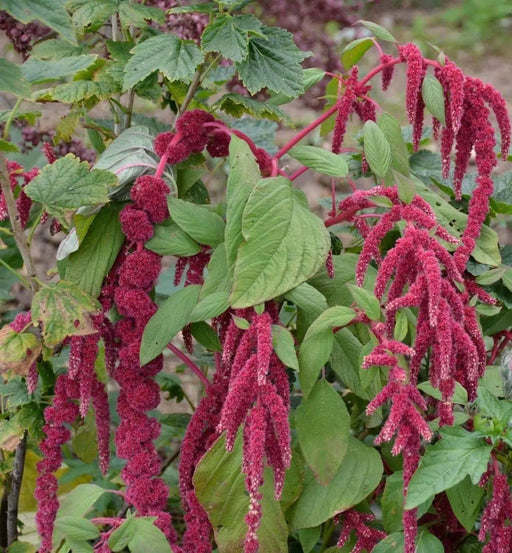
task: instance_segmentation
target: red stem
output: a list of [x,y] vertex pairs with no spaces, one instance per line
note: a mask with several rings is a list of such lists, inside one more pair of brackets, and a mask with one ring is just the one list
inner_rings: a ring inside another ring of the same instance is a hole
[[170,342],[167,346],[177,357],[185,363],[200,380],[206,388],[210,385],[210,382],[198,366],[184,353],[171,343]]
[[161,158],[154,175],[155,178],[160,178],[164,171],[168,158],[168,153],[169,148],[177,144],[182,137],[181,133],[179,131],[173,138],[169,144],[168,148],[164,154]]

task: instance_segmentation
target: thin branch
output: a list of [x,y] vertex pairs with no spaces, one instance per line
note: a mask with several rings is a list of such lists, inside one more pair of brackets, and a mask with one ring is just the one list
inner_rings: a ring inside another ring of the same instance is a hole
[[204,385],[206,388],[211,384],[199,367],[184,353],[171,343],[170,342],[167,346],[173,353],[189,367]]
[[36,269],[32,259],[28,245],[25,238],[23,230],[20,223],[15,200],[11,187],[5,155],[0,151],[0,187],[5,199],[9,219],[13,232],[13,236],[21,255],[28,273],[28,278],[30,285],[30,289],[33,295],[39,288]]
[[10,476],[10,489],[7,504],[7,545],[9,546],[18,539],[18,515],[19,499],[23,475],[27,441],[27,433],[25,432],[22,439],[16,449],[14,461],[14,466]]
[[202,71],[202,66],[197,69],[194,75],[193,79],[190,85],[185,98],[177,113],[175,120],[179,118],[186,110],[191,102],[199,86],[201,81]]

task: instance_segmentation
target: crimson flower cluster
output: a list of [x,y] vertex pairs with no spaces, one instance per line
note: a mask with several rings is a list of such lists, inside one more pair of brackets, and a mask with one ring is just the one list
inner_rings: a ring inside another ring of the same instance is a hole
[[[16,202],[16,206],[20,223],[24,229],[28,222],[32,201],[24,192],[24,188],[39,172],[38,167],[28,171],[24,171],[23,167],[16,162],[11,161],[7,161],[7,169],[9,173],[9,177],[11,188],[17,195]],[[0,221],[6,220],[8,216],[6,200],[2,192],[0,190]]]

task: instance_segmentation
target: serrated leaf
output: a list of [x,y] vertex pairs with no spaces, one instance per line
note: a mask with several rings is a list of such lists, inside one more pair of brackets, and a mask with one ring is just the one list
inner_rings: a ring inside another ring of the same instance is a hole
[[316,481],[312,472],[306,474],[303,491],[297,502],[292,509],[292,523],[294,528],[307,528],[319,525],[336,514],[344,511],[359,503],[373,491],[379,483],[383,472],[382,462],[379,453],[373,448],[365,445],[352,436],[348,438],[348,449],[335,477],[326,487]]
[[374,121],[368,121],[364,124],[363,131],[365,156],[372,171],[376,175],[383,178],[389,170],[391,159],[391,148],[384,134]]
[[[297,286],[315,273],[324,262],[330,247],[330,237],[322,221],[315,215],[305,209],[294,194],[290,181],[282,177],[262,179],[251,191],[244,209],[242,219],[242,232],[244,241],[238,249],[234,272],[233,287],[231,305],[235,308],[247,307],[261,303],[284,293]],[[261,228],[267,229],[265,233],[261,234]]]
[[349,323],[356,315],[355,311],[347,307],[341,306],[335,306],[326,310],[318,316],[308,329],[301,344],[299,352],[300,381],[304,396],[307,397],[313,388],[317,379],[319,371],[325,364],[328,360],[331,354],[334,340],[332,329],[336,327],[341,327]]
[[128,90],[157,70],[171,81],[190,81],[197,67],[204,59],[203,55],[199,49],[193,41],[185,41],[172,34],[164,34],[149,38],[136,46],[132,51],[133,55],[126,65],[123,86],[123,90]]
[[303,145],[299,145],[292,148],[288,153],[293,158],[297,160],[305,166],[327,175],[339,177],[346,176],[349,170],[348,166],[345,160],[339,155],[318,147]]
[[293,336],[287,328],[277,325],[272,325],[273,348],[276,354],[283,364],[296,370],[299,370],[299,366],[297,356],[295,349],[295,342]]
[[222,348],[220,340],[216,332],[210,325],[203,321],[190,323],[190,330],[193,337],[207,350],[217,352],[222,352]]
[[442,86],[438,79],[434,76],[429,74],[425,76],[422,85],[422,95],[424,103],[434,117],[444,125],[445,125],[445,104],[444,91]]
[[[119,180],[119,187],[150,171],[156,170],[157,164],[153,155],[153,148],[154,136],[151,132],[148,127],[141,125],[136,125],[122,132],[118,137],[114,139],[99,157],[95,164],[95,168],[108,170],[116,175]],[[116,192],[118,188],[112,191],[112,193]]]
[[352,284],[348,284],[348,286],[356,304],[362,309],[369,318],[375,321],[379,320],[381,315],[381,309],[379,300],[370,292],[364,288]]
[[118,3],[114,0],[94,0],[90,1],[84,2],[78,8],[74,10],[72,17],[72,21],[74,25],[80,33],[83,33],[86,27],[90,30],[95,30],[102,26],[110,16],[111,16],[117,11]]
[[265,38],[253,37],[249,42],[249,52],[247,58],[236,64],[239,76],[250,93],[253,94],[266,87],[269,91],[277,93],[281,92],[291,97],[295,98],[304,92],[301,63],[305,56],[297,47],[291,34],[283,29],[275,27],[269,27],[262,25],[260,31]]
[[1,0],[0,4],[0,8],[6,11],[16,19],[26,24],[32,21],[37,20],[54,30],[70,43],[77,44],[76,38],[70,17],[63,3],[52,0],[24,0],[21,2],[18,0]]
[[125,239],[119,220],[119,212],[122,206],[121,204],[106,204],[94,218],[88,230],[77,251],[73,251],[69,256],[65,270],[65,279],[73,282],[92,297],[97,298],[100,292],[103,280],[113,264]]
[[[307,68],[303,70],[303,83],[305,92],[318,83],[325,77],[325,71],[321,69],[317,68]],[[294,98],[285,94],[281,93],[271,95],[270,101],[266,102],[277,106],[283,104],[290,103]]]
[[414,474],[410,482],[406,499],[405,507],[410,510],[422,503],[425,499],[450,488],[462,481],[466,476],[470,476],[472,483],[477,484],[481,476],[487,468],[492,446],[487,444],[484,439],[461,428],[454,427],[441,431],[442,439],[432,446],[427,446],[425,454],[418,469]]
[[171,340],[190,320],[191,314],[199,298],[200,286],[194,285],[190,285],[178,291],[162,303],[155,314],[151,318],[148,322],[144,330],[140,350],[140,361],[141,365],[145,365],[161,354]]
[[215,247],[224,242],[224,236],[225,224],[221,216],[204,207],[172,197],[168,197],[168,205],[172,220],[185,232],[192,238],[201,244],[205,244],[210,246]]
[[[307,398],[303,399],[295,414],[295,421],[300,445],[305,458],[319,483],[326,485],[330,483],[336,475],[347,451],[350,434],[350,417],[344,402],[339,395],[328,382],[322,379],[316,383],[313,389]],[[336,424],[332,424],[332,420],[336,420]]]
[[261,26],[260,21],[252,15],[240,15],[234,17],[228,14],[221,14],[214,19],[210,24],[206,26],[201,38],[201,47],[204,52],[218,52],[225,58],[229,59],[235,62],[239,62],[245,59],[248,54],[248,36],[250,31],[257,32]]
[[14,95],[22,97],[28,97],[31,93],[31,88],[29,82],[25,79],[21,70],[20,66],[13,63],[4,58],[0,58],[0,91],[14,94]]
[[384,134],[387,141],[391,147],[391,168],[404,175],[408,176],[410,172],[409,165],[409,154],[404,140],[402,134],[400,124],[394,117],[387,113],[382,113],[377,122],[378,126]]
[[356,22],[366,27],[369,30],[378,38],[385,41],[392,42],[396,43],[397,41],[390,32],[383,27],[373,22],[364,20],[360,20]]
[[349,69],[360,61],[360,60],[365,54],[374,44],[373,40],[370,38],[360,38],[355,40],[354,40],[347,45],[342,52],[341,60],[345,70]]
[[117,184],[117,177],[110,172],[98,169],[90,170],[88,162],[82,162],[72,154],[68,154],[53,163],[46,165],[36,177],[24,188],[25,192],[30,198],[43,204],[48,212],[55,215],[61,215],[67,210],[75,209],[87,205],[95,205],[107,202],[109,189]]
[[68,336],[90,334],[95,332],[90,319],[90,315],[96,313],[100,307],[99,303],[91,298],[73,283],[60,280],[56,285],[50,285],[46,286],[36,293],[32,302],[32,321],[34,325],[42,324],[42,332],[44,343],[50,347],[57,345]]
[[[71,82],[59,85],[53,88],[48,92],[51,99],[67,104],[75,104],[94,97],[98,99],[104,99],[108,98],[119,91],[115,84],[112,80],[108,81],[80,80],[76,80]],[[46,100],[46,93],[44,90],[43,93],[37,93],[37,100]]]
[[127,28],[130,26],[138,27],[138,28],[146,26],[148,21],[154,21],[161,24],[165,23],[165,13],[161,8],[148,6],[135,3],[125,2],[121,2],[118,9],[121,24],[123,28]]
[[32,83],[41,83],[47,81],[56,80],[66,76],[75,75],[77,72],[85,69],[95,62],[98,56],[91,54],[89,55],[72,56],[56,60],[41,60],[30,58],[21,66],[21,70],[26,80]]
[[214,105],[229,115],[238,118],[245,114],[251,115],[256,118],[264,118],[275,121],[280,121],[287,118],[287,115],[278,107],[268,102],[261,102],[252,98],[232,93],[228,93],[223,95]]
[[160,224],[154,226],[154,236],[144,244],[146,248],[161,255],[172,255],[180,257],[185,257],[194,255],[200,252],[200,246],[170,218]]

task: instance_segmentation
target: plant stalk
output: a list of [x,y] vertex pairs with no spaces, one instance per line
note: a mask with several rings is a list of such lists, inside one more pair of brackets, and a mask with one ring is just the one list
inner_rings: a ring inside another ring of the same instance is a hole
[[7,501],[7,546],[9,546],[17,540],[18,536],[18,515],[19,499],[23,476],[27,442],[27,434],[25,430],[23,437],[17,447],[15,452],[14,467],[10,477],[10,489]]

